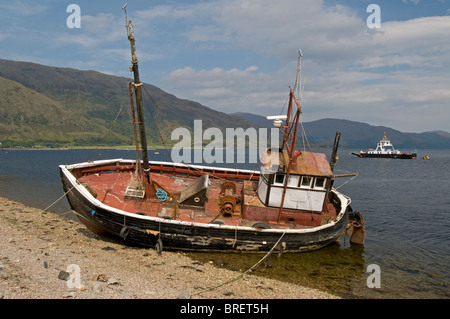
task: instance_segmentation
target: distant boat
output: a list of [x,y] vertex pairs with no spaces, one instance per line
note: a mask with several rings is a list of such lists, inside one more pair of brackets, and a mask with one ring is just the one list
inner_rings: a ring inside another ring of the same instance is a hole
[[385,158],[408,159],[415,159],[418,155],[415,153],[405,153],[395,149],[390,140],[386,136],[385,132],[383,139],[377,144],[377,148],[374,150],[371,149],[367,152],[361,151],[357,153],[353,152],[351,154],[355,155],[361,158]]

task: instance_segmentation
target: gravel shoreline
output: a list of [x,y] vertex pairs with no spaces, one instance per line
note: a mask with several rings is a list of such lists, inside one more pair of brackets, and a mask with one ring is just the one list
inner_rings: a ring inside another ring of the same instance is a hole
[[101,238],[86,229],[82,224],[59,215],[34,208],[0,197],[0,299],[185,299],[335,299],[339,297],[315,289],[232,271],[197,262],[180,252],[165,251],[159,256],[155,250],[128,246],[114,239]]

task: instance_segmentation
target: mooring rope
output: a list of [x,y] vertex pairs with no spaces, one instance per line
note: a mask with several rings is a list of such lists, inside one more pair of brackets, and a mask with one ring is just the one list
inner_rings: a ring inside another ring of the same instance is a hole
[[342,184],[334,188],[336,189],[336,190],[348,183],[357,177],[357,175],[353,176],[353,177]]
[[258,262],[244,272],[229,280],[212,287],[206,289],[202,291],[191,294],[191,296],[197,295],[214,290],[221,287],[236,281],[241,278],[245,275],[250,272],[254,269],[270,255],[273,251],[279,244],[281,240],[284,236],[286,232],[287,231],[285,231],[274,245]]
[[71,191],[74,187],[73,185],[71,188],[60,197],[50,205],[46,208],[43,210],[46,211],[51,207],[57,203],[59,201]]

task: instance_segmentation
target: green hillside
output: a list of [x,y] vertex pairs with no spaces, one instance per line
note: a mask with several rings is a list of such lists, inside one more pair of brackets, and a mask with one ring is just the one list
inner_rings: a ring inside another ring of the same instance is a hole
[[[0,141],[3,147],[37,147],[106,146],[133,145],[133,131],[131,123],[127,78],[107,75],[96,71],[83,71],[66,68],[49,67],[33,63],[0,60],[0,77],[1,81],[0,98]],[[255,126],[246,120],[213,110],[196,102],[180,99],[149,84],[144,84],[144,109],[149,147],[161,146],[160,132],[167,146],[176,143],[170,139],[172,130],[180,126],[192,130],[194,118],[203,120],[203,127],[216,127],[223,130],[228,127],[240,127],[244,128]]]
[[[107,75],[96,71],[83,71],[67,68],[60,68],[45,66],[33,63],[0,60],[0,147],[88,147],[97,146],[112,147],[123,146],[134,147],[133,130],[131,123],[127,78]],[[203,128],[216,127],[225,132],[225,128],[272,127],[272,123],[261,116],[248,113],[225,114],[214,110],[195,102],[178,98],[150,84],[144,84],[143,97],[147,136],[149,147],[162,147],[160,133],[167,147],[179,142],[171,140],[171,133],[175,128],[184,127],[192,131],[194,119],[203,119]],[[450,148],[450,134],[445,132],[403,133],[391,128],[344,120],[332,119],[324,119],[303,124],[312,147],[332,147],[335,131],[342,131],[341,146],[351,148],[360,148],[374,147],[386,131],[396,147],[412,149],[417,148]]]
[[113,144],[118,142],[125,143],[129,140],[122,135],[111,132],[104,127],[79,116],[75,113],[65,109],[62,103],[26,87],[16,82],[0,77],[0,140],[3,147],[50,147],[79,146],[92,144],[95,141],[100,141],[105,144]]

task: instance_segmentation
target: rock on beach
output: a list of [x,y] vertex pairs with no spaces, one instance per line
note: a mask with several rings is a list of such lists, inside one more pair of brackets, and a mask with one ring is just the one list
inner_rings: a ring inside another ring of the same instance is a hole
[[[325,292],[310,288],[247,274],[237,280],[233,281],[241,273],[216,267],[211,264],[203,264],[193,260],[181,252],[164,251],[160,256],[155,250],[133,247],[113,239],[99,237],[88,230],[80,223],[59,215],[31,207],[0,197],[0,298],[9,299],[174,299],[182,298],[205,299],[333,299],[337,297]],[[220,284],[229,281],[230,283],[220,286]],[[212,290],[208,288],[221,286]]]

